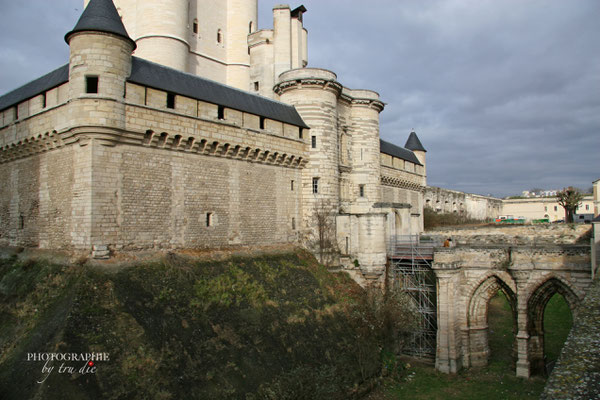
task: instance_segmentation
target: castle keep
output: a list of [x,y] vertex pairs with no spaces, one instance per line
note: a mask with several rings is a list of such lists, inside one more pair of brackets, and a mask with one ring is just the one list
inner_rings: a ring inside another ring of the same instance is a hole
[[87,250],[99,258],[120,250],[190,248],[292,243],[310,247],[317,232],[317,211],[325,206],[340,258],[335,260],[354,270],[356,279],[378,279],[384,271],[387,240],[394,236],[422,231],[423,192],[426,185],[425,149],[413,131],[403,148],[379,139],[379,114],[385,106],[375,91],[344,88],[332,71],[308,67],[307,32],[303,25],[304,7],[275,6],[273,30],[257,30],[257,0],[190,1],[90,0],[75,28],[64,37],[70,48],[69,64],[0,97],[0,245]]

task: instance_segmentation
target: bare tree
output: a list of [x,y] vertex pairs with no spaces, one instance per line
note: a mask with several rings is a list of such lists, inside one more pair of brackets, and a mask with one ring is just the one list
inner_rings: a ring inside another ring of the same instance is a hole
[[582,200],[583,196],[579,189],[570,186],[557,193],[557,198],[558,202],[565,210],[565,223],[572,223],[574,219],[574,215]]
[[337,243],[336,234],[335,217],[336,213],[330,202],[322,199],[316,202],[313,211],[314,229],[313,236],[311,245],[319,256],[319,261],[323,264],[328,265],[334,259],[335,255],[339,253]]

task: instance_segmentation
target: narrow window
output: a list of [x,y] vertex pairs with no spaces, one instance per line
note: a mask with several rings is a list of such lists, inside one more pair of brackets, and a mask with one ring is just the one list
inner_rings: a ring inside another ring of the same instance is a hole
[[167,93],[166,107],[170,109],[174,109],[175,107],[175,95],[176,94],[168,92],[170,93]]
[[198,21],[196,18],[193,22],[193,33],[196,34],[198,33]]
[[346,249],[345,254],[349,254],[349,237],[345,237],[345,247]]
[[312,135],[314,136],[311,136],[311,146],[312,148],[316,148],[317,147],[317,143],[316,136]]
[[303,128],[299,128],[299,139],[303,139]]
[[19,105],[15,106],[15,111],[14,116],[15,114],[15,120],[18,120],[19,119],[19,115],[18,106]]
[[544,211],[547,211],[547,206],[544,206]]
[[213,225],[213,213],[210,213],[210,212],[206,214],[206,226],[209,227]]
[[259,91],[259,88],[260,86],[258,81],[254,82],[254,89],[255,91]]
[[91,94],[98,93],[98,88],[99,78],[96,76],[87,76],[86,79],[86,93]]
[[252,33],[253,31],[253,23],[251,20],[249,23],[249,33]]
[[294,191],[294,180],[291,180],[291,191]]
[[23,214],[20,214],[19,219],[19,225],[20,229],[24,229],[24,218]]
[[42,95],[42,108],[46,108],[47,106],[47,98],[46,93],[45,91]]
[[259,124],[259,128],[264,130],[265,128],[265,117],[260,117]]
[[364,197],[365,193],[365,186],[366,185],[363,184],[359,185],[359,195],[360,197]]
[[293,216],[292,221],[292,230],[295,230],[296,228],[295,219]]
[[589,205],[586,205],[585,208],[587,210],[589,210]]
[[145,89],[144,94],[144,105],[147,105],[148,92],[148,88],[147,87],[143,88]]
[[312,188],[313,194],[317,194],[319,189],[319,178],[317,177],[313,177],[312,182]]
[[221,44],[222,42],[222,31],[219,29],[217,32],[217,43]]
[[557,206],[554,206],[554,211],[558,211],[558,210]]
[[224,112],[224,106],[218,106],[218,114],[217,116],[219,120],[221,120],[225,119]]

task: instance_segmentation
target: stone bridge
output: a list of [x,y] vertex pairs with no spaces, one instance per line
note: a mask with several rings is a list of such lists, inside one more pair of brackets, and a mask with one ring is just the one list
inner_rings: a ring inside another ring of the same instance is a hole
[[561,293],[573,312],[591,285],[590,245],[581,244],[525,243],[462,244],[458,246],[447,248],[437,248],[434,253],[432,267],[437,279],[437,335],[436,368],[444,372],[456,372],[462,368],[486,366],[490,353],[488,342],[488,302],[500,291],[504,292],[511,306],[514,320],[515,347],[511,350],[516,361],[516,376],[526,377],[544,372],[544,338],[543,315],[546,304],[554,294]]

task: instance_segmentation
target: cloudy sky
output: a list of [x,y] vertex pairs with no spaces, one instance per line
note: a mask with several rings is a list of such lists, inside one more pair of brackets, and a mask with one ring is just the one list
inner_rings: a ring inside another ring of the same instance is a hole
[[[293,8],[303,3],[308,10],[303,21],[309,32],[309,66],[329,69],[337,73],[339,82],[350,88],[376,90],[387,105],[381,116],[381,137],[403,146],[411,129],[415,129],[428,152],[428,184],[478,194],[509,195],[533,188],[556,189],[571,185],[586,189],[600,176],[600,22],[600,0],[306,0],[289,5]],[[67,62],[69,49],[63,40],[64,34],[74,26],[82,10],[83,0],[0,0],[0,93],[5,93]],[[272,27],[271,7],[277,2],[260,0],[259,27]]]

